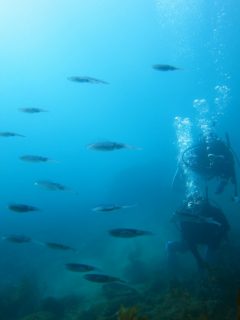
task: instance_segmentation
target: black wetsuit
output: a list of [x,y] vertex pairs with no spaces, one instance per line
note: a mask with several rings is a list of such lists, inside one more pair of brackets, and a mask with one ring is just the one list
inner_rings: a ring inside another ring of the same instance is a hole
[[183,155],[183,161],[186,166],[195,172],[199,174],[208,179],[219,178],[220,182],[216,191],[217,195],[218,194],[222,193],[227,183],[230,181],[235,185],[235,196],[237,193],[237,185],[235,169],[234,157],[230,149],[227,144],[220,139],[216,138],[212,138],[208,143],[203,140],[198,144],[188,149]]
[[[213,251],[217,250],[222,240],[227,237],[227,234],[230,228],[227,220],[221,209],[215,207],[211,205],[207,202],[205,202],[201,204],[200,203],[199,208],[194,208],[198,210],[197,214],[205,218],[209,219],[209,222],[203,222],[199,223],[193,222],[186,222],[182,221],[180,224],[180,228],[183,241],[186,242],[189,248],[197,260],[201,265],[202,261],[198,252],[197,247],[199,245],[206,245],[209,250]],[[195,210],[193,208],[191,211]]]
[[[178,212],[194,214],[205,219],[203,222],[196,221],[180,221],[179,225],[181,233],[181,241],[172,241],[168,242],[167,247],[169,259],[170,264],[174,263],[176,253],[179,252],[191,251],[199,267],[202,268],[206,263],[213,264],[215,259],[215,254],[220,245],[222,240],[227,237],[228,232],[230,228],[227,220],[223,212],[219,208],[212,206],[208,201],[204,201],[199,204],[196,204],[191,208],[188,207],[187,203],[182,206]],[[199,245],[205,245],[207,248],[207,252],[204,260],[199,253],[198,248]]]

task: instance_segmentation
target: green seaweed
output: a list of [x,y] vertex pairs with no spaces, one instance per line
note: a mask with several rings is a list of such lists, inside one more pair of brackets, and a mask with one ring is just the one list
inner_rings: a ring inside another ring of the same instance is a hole
[[48,312],[35,312],[37,313],[33,313],[22,318],[19,320],[57,320],[57,318],[52,314]]
[[143,317],[138,315],[138,308],[135,306],[128,308],[126,308],[122,306],[119,311],[118,314],[118,320],[148,320],[148,318],[144,316]]
[[63,297],[41,297],[38,288],[33,280],[29,280],[25,279],[16,286],[10,286],[4,289],[0,293],[0,316],[5,320],[183,320],[229,320],[236,319],[237,315],[237,304],[240,300],[240,281],[238,281],[240,272],[240,263],[236,252],[240,253],[240,249],[234,247],[230,250],[227,246],[225,252],[223,248],[221,262],[217,267],[208,269],[201,277],[197,271],[190,274],[186,273],[185,278],[180,281],[176,281],[170,284],[166,282],[166,273],[161,272],[151,274],[152,280],[133,288],[116,285],[107,286],[103,286],[103,290],[99,293],[91,304],[86,303],[88,297],[83,294],[79,296],[75,295],[67,295]]
[[2,319],[7,320],[16,320],[25,315],[36,311],[39,305],[40,293],[36,284],[36,282],[32,279],[24,278],[16,285],[6,287],[1,291],[0,296],[0,312]]

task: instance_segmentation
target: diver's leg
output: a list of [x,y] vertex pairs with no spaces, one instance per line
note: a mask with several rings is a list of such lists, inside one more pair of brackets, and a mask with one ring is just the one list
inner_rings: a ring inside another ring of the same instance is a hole
[[166,245],[167,257],[167,263],[169,276],[172,278],[176,278],[178,273],[179,266],[178,265],[177,253],[182,253],[187,251],[188,249],[187,244],[183,241],[168,241]]
[[209,266],[213,266],[217,265],[218,255],[218,246],[214,245],[208,245],[206,249],[205,256],[205,261]]

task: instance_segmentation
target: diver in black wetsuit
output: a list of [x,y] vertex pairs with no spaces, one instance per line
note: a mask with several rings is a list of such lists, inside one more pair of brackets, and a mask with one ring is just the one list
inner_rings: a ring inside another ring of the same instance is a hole
[[234,198],[238,199],[237,181],[236,176],[234,156],[233,152],[230,146],[228,135],[226,135],[227,139],[227,143],[217,137],[213,135],[206,139],[201,139],[199,143],[187,149],[183,152],[182,159],[183,164],[188,168],[204,177],[208,180],[215,178],[219,179],[219,184],[216,190],[216,194],[221,194],[229,181],[234,185]]
[[[209,203],[208,199],[200,197],[194,198],[190,197],[183,204],[173,215],[173,219],[177,224],[181,233],[181,241],[169,241],[166,246],[168,257],[168,265],[170,274],[175,277],[178,270],[177,263],[177,253],[183,253],[187,251],[190,251],[194,257],[200,270],[202,270],[207,266],[214,265],[217,261],[217,253],[221,243],[226,238],[230,228],[227,220],[223,212],[218,208]],[[199,245],[204,245],[207,250],[204,258],[199,252]]]

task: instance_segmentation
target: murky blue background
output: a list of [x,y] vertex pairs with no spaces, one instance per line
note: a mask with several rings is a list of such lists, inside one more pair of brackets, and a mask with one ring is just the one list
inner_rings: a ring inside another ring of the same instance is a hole
[[[196,111],[193,107],[194,99],[207,99],[210,108],[215,108],[216,86],[227,86],[230,90],[222,102],[223,114],[218,125],[218,131],[221,136],[228,130],[234,150],[240,152],[239,139],[239,69],[240,43],[238,39],[240,29],[239,16],[240,4],[236,1],[168,0],[114,1],[110,0],[66,1],[29,0],[17,1],[1,1],[0,24],[0,130],[22,133],[26,138],[1,138],[0,183],[0,234],[24,234],[40,241],[51,241],[63,243],[79,249],[79,255],[69,252],[54,251],[33,244],[18,246],[1,240],[0,278],[2,284],[13,284],[24,275],[31,275],[46,284],[46,291],[57,295],[79,290],[92,290],[93,285],[64,269],[64,262],[87,262],[98,266],[107,273],[124,278],[130,273],[128,266],[131,259],[144,264],[144,268],[150,273],[154,270],[161,270],[165,262],[164,243],[178,234],[168,220],[180,197],[172,192],[171,185],[177,162],[177,141],[173,123],[176,116],[196,118]],[[106,231],[116,227],[131,227],[154,231],[156,235],[152,237],[127,240],[111,238]],[[86,144],[104,140],[119,141],[142,148],[142,150],[122,150],[109,153],[94,152],[86,148]],[[92,208],[101,203],[137,204],[137,207],[109,215],[90,212]],[[34,181],[47,179],[66,184],[72,191],[53,192],[35,187]],[[39,207],[41,212],[20,214],[8,210],[7,205],[12,202],[25,203]],[[231,220],[238,223],[239,207],[230,203],[228,193],[219,200]],[[68,81],[68,76],[90,76],[107,81],[110,85],[79,84]],[[36,154],[55,159],[57,163],[24,163],[18,157],[25,154]],[[173,64],[182,69],[174,72],[159,72],[152,69],[152,64]],[[36,107],[47,109],[48,113],[34,114],[21,113],[18,109],[24,107]]]

